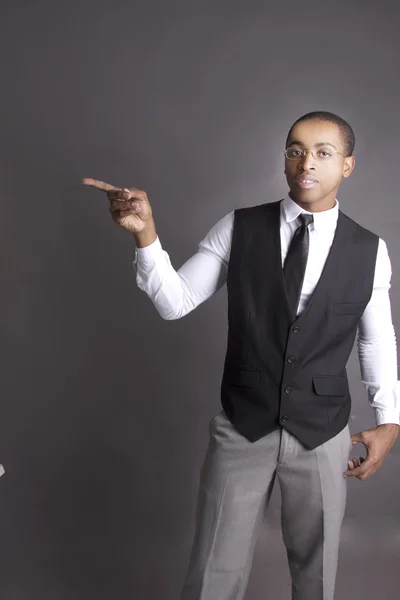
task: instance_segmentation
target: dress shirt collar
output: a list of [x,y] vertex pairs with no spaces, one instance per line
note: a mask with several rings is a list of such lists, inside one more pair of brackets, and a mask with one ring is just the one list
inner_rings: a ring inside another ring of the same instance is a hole
[[313,225],[315,231],[320,232],[328,231],[336,228],[338,216],[339,202],[336,198],[334,208],[319,212],[310,212],[303,209],[287,195],[286,195],[282,203],[283,215],[285,219],[288,223],[298,218],[300,214],[304,213],[307,214],[312,214],[314,218]]

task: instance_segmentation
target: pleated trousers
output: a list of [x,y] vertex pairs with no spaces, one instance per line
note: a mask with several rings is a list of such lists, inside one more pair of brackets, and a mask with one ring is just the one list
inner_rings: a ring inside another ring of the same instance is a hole
[[[180,600],[241,600],[245,593],[259,531],[276,479],[279,483],[282,497],[281,516],[282,537],[285,545],[292,582],[292,600],[334,600],[334,594],[341,526],[346,504],[347,480],[343,477],[352,445],[348,425],[332,439],[313,450],[307,450],[297,438],[281,427],[255,442],[250,442],[235,429],[222,410],[212,420],[209,427],[210,437],[206,455],[201,470],[196,512],[194,538]],[[271,600],[266,589],[259,600]]]

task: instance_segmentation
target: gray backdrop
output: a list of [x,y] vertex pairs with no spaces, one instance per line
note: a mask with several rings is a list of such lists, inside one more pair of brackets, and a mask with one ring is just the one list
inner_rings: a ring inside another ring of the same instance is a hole
[[[334,111],[349,121],[356,133],[356,169],[339,194],[342,210],[387,241],[393,268],[391,299],[395,329],[400,331],[398,158],[399,154],[399,10],[396,2],[273,2],[225,0],[136,2],[132,1],[14,2],[3,0],[0,10],[1,100],[1,368],[0,457],[7,473],[0,479],[0,594],[1,600],[177,599],[181,587],[191,546],[199,471],[208,440],[208,421],[220,410],[219,389],[227,333],[225,289],[180,321],[163,322],[147,297],[136,287],[131,263],[135,246],[130,236],[110,221],[106,197],[79,184],[83,176],[147,190],[161,240],[177,269],[192,253],[214,223],[232,209],[280,199],[287,191],[281,152],[290,124],[303,113],[318,109]],[[397,442],[382,469],[369,481],[350,480],[337,587],[337,599],[377,600],[385,586],[385,598],[396,598],[399,584],[400,532],[399,446]],[[260,533],[246,600],[288,600],[290,581],[279,525],[279,489],[275,490],[266,525]],[[348,367],[353,392],[352,433],[374,425],[354,350]]]

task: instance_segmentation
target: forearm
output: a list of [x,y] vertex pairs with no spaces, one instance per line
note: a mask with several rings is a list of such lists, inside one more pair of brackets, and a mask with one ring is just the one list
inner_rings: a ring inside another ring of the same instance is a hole
[[133,265],[136,272],[136,280],[138,287],[148,295],[162,318],[169,320],[177,319],[183,317],[214,294],[226,282],[226,265],[200,247],[198,252],[186,261],[177,272],[172,265],[168,253],[162,249],[161,243],[158,237],[150,246],[136,249],[136,257]]
[[368,394],[368,400],[370,405],[375,411],[376,421],[378,425],[385,423],[399,423],[400,401],[400,383],[397,378],[397,362],[396,343],[394,330],[378,337],[372,342],[362,338],[358,338],[358,353],[360,365],[361,378]]
[[378,425],[385,423],[399,423],[400,401],[400,383],[397,378],[397,348],[395,332],[392,322],[389,296],[387,290],[376,290],[371,301],[364,314],[360,323],[357,345],[362,381],[367,391],[370,406],[375,409],[376,420]]
[[149,230],[146,237],[142,236],[138,241],[141,245],[137,247],[135,260],[133,266],[136,271],[136,280],[138,287],[144,291],[149,297],[162,317],[169,320],[181,318],[209,298],[222,287],[226,280],[229,260],[233,221],[233,211],[216,223],[200,243],[197,252],[176,271],[172,265],[168,254],[162,247],[154,228],[152,234]]
[[139,288],[146,293],[163,319],[172,320],[183,317],[197,306],[196,302],[193,298],[193,291],[186,283],[185,279],[174,268],[171,263],[168,253],[162,249],[158,237],[149,250],[151,250],[151,256],[148,251],[145,255],[139,252],[134,268],[136,269],[136,281]]
[[168,254],[162,248],[156,230],[154,219],[151,219],[149,225],[142,231],[133,234],[137,249],[134,264],[136,272],[136,281],[139,288],[147,294],[162,318],[169,320],[180,318],[188,312],[189,305],[185,300],[183,286],[178,274],[172,266]]

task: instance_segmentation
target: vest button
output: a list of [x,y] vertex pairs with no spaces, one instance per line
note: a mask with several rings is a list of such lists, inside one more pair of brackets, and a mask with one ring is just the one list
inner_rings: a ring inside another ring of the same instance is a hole
[[294,362],[296,360],[294,356],[290,356],[287,358],[287,362],[290,363]]
[[299,333],[297,332],[301,329],[300,328],[299,326],[295,326],[292,328],[292,332],[295,333]]
[[283,415],[281,418],[281,422],[285,422],[287,421],[289,417],[287,415]]
[[286,392],[284,393],[290,394],[293,390],[293,388],[289,386],[287,386],[288,387],[285,387],[284,391]]

